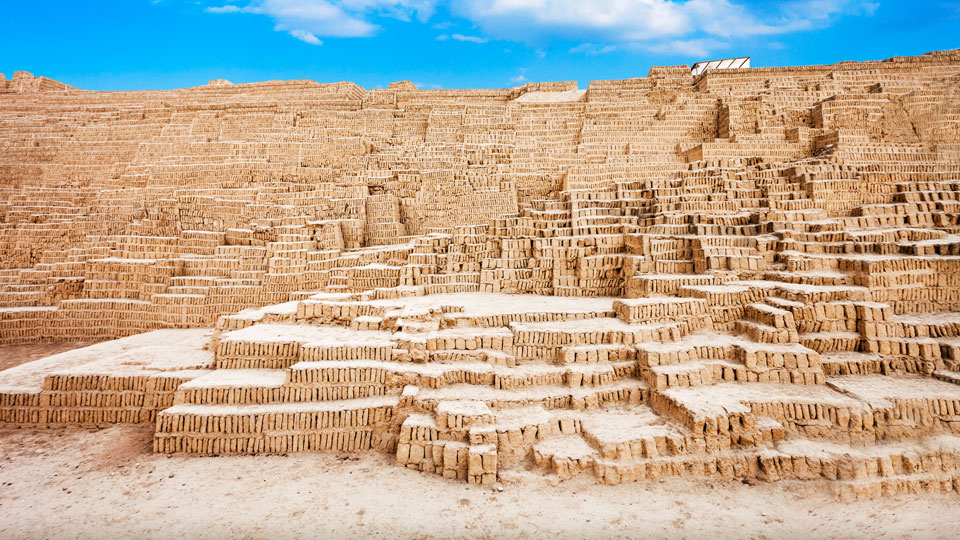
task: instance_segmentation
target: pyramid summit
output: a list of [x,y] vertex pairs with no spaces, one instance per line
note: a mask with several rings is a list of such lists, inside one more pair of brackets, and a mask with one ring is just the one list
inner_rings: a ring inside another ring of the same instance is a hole
[[667,476],[826,481],[844,499],[912,492],[955,491],[960,472],[960,49],[877,61],[771,68],[708,69],[694,76],[689,66],[654,66],[646,76],[621,80],[542,82],[502,89],[426,90],[407,80],[369,91],[351,82],[278,81],[238,84],[219,78],[204,86],[167,91],[91,92],[22,71],[0,81],[0,345],[102,341],[0,372],[0,422],[24,427],[150,423],[157,453],[199,455],[380,451],[391,455],[397,465],[466,482],[491,484],[533,469],[562,480],[584,473],[607,485]]

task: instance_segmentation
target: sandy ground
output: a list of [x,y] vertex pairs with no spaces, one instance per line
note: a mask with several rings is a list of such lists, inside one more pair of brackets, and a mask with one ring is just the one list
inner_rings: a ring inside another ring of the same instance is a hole
[[82,341],[80,342],[48,343],[17,345],[10,345],[0,346],[0,370],[11,368],[22,364],[28,362],[63,352],[91,345],[98,342],[92,341]]
[[158,456],[150,452],[152,426],[117,426],[103,431],[0,428],[0,538],[303,538],[705,538],[954,538],[960,525],[957,497],[946,495],[885,499],[842,505],[828,495],[823,484],[745,484],[679,479],[608,487],[594,484],[592,478],[582,477],[552,487],[544,478],[530,476],[522,483],[506,484],[501,494],[486,487],[471,486],[393,466],[386,455],[339,456],[335,454],[210,458]]

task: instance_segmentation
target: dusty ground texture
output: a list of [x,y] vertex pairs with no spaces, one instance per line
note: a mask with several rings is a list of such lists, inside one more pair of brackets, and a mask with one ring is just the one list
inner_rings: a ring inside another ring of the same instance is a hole
[[0,346],[0,370],[4,370],[10,368],[35,360],[63,352],[91,345],[97,341],[82,341],[80,342],[66,342]]
[[706,538],[953,538],[960,525],[956,496],[903,497],[842,505],[828,495],[823,485],[718,483],[699,480],[674,480],[606,487],[583,477],[554,486],[533,475],[520,483],[504,485],[504,492],[449,481],[393,466],[386,455],[340,456],[333,454],[205,458],[160,456],[150,453],[152,426],[120,426],[100,431],[0,428],[0,538],[298,538]]

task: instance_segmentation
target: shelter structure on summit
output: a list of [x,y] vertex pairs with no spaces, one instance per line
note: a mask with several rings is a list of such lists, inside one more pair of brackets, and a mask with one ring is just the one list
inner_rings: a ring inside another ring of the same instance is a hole
[[534,471],[563,480],[582,473],[609,484],[680,475],[774,481],[784,479],[824,482],[843,498],[957,490],[960,474],[960,50],[878,61],[745,70],[746,62],[653,67],[646,77],[589,82],[539,82],[500,90],[423,90],[406,81],[370,91],[349,82],[279,81],[235,85],[223,80],[175,91],[91,92],[22,72],[0,82],[0,344],[93,340],[101,342],[0,372],[0,423],[48,427],[146,423],[155,426],[155,452],[201,455],[379,451],[394,455],[395,465],[474,484],[522,478]]
[[727,59],[698,62],[691,66],[691,74],[696,77],[709,70],[745,69],[750,68],[750,57],[740,57]]

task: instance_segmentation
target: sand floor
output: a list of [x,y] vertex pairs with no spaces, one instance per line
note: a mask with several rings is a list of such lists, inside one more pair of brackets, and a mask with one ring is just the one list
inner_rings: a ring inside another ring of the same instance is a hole
[[0,538],[274,538],[687,538],[951,538],[960,527],[957,496],[944,495],[885,499],[842,505],[828,495],[824,484],[755,484],[678,479],[608,487],[595,484],[585,476],[555,486],[532,474],[521,483],[505,483],[503,492],[450,481],[393,466],[387,455],[339,456],[335,454],[206,458],[161,456],[150,453],[152,426],[117,426],[103,431],[0,428]]
[[35,360],[63,352],[95,344],[97,341],[82,341],[76,342],[43,343],[20,345],[8,345],[0,346],[0,370],[4,370],[10,368]]

